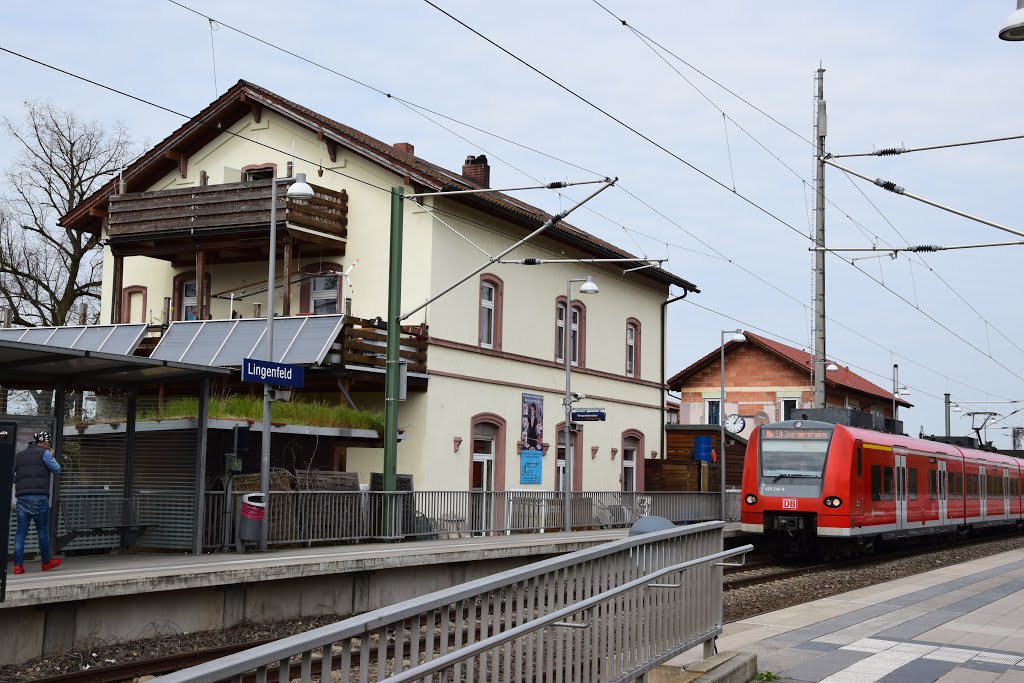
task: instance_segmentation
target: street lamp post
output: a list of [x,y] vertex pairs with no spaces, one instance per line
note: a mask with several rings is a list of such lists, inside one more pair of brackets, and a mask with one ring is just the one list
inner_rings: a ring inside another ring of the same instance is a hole
[[[308,199],[314,197],[314,190],[305,182],[305,173],[299,173],[293,178],[272,179],[271,192],[268,268],[267,318],[265,355],[268,362],[273,362],[273,338],[274,304],[276,277],[276,213],[277,187],[279,183],[289,185],[286,195],[288,199]],[[269,485],[271,425],[271,384],[264,384],[263,415],[261,448],[260,490],[265,512],[260,533],[259,550],[267,550],[268,537]],[[204,277],[200,272],[197,277]],[[283,283],[287,288],[290,283]]]
[[722,522],[726,521],[726,468],[725,425],[725,358],[724,349],[726,341],[726,334],[731,335],[729,341],[741,343],[747,340],[740,329],[730,331],[721,331],[720,360],[721,379],[719,412],[720,444],[719,462],[720,466],[720,513]]
[[563,400],[565,412],[564,432],[565,448],[565,460],[562,477],[564,528],[566,532],[572,531],[571,513],[572,509],[571,499],[573,474],[573,460],[574,456],[571,426],[571,408],[573,401],[571,390],[571,369],[572,361],[570,353],[570,346],[572,315],[572,283],[578,282],[583,283],[579,288],[580,294],[599,294],[599,288],[590,275],[585,278],[572,278],[567,280],[565,311],[563,330],[563,354],[565,365],[565,396]]

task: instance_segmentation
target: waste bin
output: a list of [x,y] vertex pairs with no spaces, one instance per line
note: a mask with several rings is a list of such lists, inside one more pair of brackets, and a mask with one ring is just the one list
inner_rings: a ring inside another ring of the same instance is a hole
[[254,540],[259,540],[266,513],[266,503],[262,493],[256,493],[244,494],[241,499],[240,513],[236,516],[237,522],[236,537],[237,541]]

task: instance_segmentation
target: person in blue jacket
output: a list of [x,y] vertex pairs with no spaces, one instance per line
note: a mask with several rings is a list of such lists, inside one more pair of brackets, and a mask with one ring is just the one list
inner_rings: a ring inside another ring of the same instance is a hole
[[48,571],[56,568],[62,564],[62,559],[51,557],[48,531],[50,478],[51,474],[60,474],[60,467],[50,449],[50,433],[44,431],[33,434],[34,441],[25,449],[15,456],[15,485],[17,524],[14,547],[14,574],[24,574],[24,547],[30,521],[35,524],[42,563],[42,571]]

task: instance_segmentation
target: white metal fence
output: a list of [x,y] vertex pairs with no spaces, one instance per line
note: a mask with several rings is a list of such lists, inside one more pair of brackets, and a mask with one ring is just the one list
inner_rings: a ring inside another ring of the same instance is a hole
[[[563,493],[535,491],[476,492],[456,491],[379,492],[346,491],[272,491],[268,510],[268,544],[285,545],[416,538],[424,540],[510,533],[532,533],[564,530]],[[718,493],[660,492],[576,492],[572,494],[571,525],[573,529],[628,527],[642,517],[659,516],[678,524],[720,519],[720,504]],[[204,548],[213,549],[234,543],[233,533],[241,494],[234,494],[232,504],[225,512],[225,493],[209,491],[206,496],[206,525]],[[728,492],[727,504],[738,518],[739,492]]]
[[625,539],[543,561],[423,596],[159,678],[165,683],[239,681],[252,672],[258,681],[389,681],[395,683],[415,681],[630,681],[695,645],[705,642],[705,654],[722,627],[722,586],[720,564],[728,558],[748,552],[752,546],[723,551],[723,522],[712,522],[681,527]]

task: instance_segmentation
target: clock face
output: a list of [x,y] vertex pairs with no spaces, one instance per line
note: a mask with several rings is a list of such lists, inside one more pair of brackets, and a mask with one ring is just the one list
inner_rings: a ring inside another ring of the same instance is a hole
[[726,417],[724,425],[727,430],[732,433],[739,433],[743,431],[745,427],[745,421],[743,417],[737,414],[733,414]]

